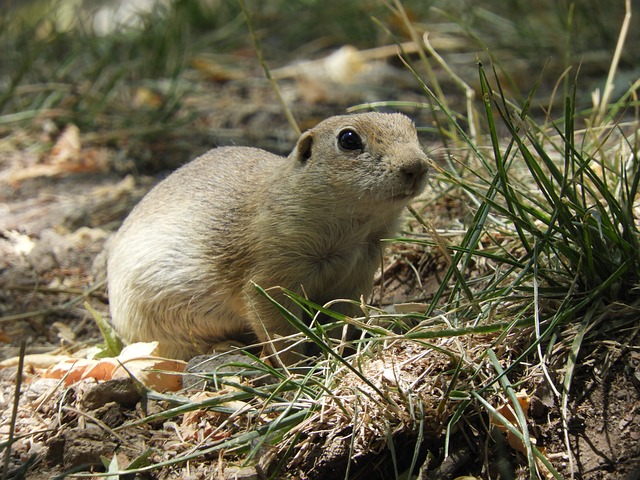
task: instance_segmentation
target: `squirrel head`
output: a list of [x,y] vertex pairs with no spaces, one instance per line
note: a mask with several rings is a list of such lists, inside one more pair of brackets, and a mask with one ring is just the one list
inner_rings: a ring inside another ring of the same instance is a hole
[[[289,159],[297,164],[297,168],[309,170],[310,174],[304,175],[305,181],[301,187],[313,190],[313,181],[330,198],[334,196],[354,202],[354,207],[361,205],[368,207],[403,206],[412,198],[420,194],[426,183],[429,159],[420,146],[414,124],[408,117],[402,114],[363,113],[359,114],[330,117],[311,129],[303,133]],[[316,182],[321,176],[325,181]]]

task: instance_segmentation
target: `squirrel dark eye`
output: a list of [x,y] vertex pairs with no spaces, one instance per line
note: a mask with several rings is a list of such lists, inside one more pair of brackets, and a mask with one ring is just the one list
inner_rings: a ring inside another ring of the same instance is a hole
[[357,132],[352,129],[345,129],[339,133],[338,137],[338,141],[340,148],[351,151],[354,150],[359,150],[363,149],[363,144],[361,139]]

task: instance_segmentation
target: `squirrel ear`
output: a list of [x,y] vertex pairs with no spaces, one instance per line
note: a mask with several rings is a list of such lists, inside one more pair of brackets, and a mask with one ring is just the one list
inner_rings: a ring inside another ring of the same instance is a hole
[[302,163],[306,162],[310,158],[312,154],[312,148],[313,138],[311,132],[304,132],[300,138],[297,143],[295,151],[295,157]]

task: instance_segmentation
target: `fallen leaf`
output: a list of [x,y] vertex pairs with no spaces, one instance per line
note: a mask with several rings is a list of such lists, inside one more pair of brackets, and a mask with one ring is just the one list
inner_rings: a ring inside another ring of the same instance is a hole
[[75,333],[70,326],[62,322],[55,322],[51,325],[53,329],[57,330],[57,334],[58,338],[67,342],[72,343],[74,342],[76,337]]
[[86,366],[80,380],[91,378],[98,380],[108,380],[113,378],[113,373],[119,365],[115,358],[106,358],[105,359],[93,360],[93,364]]
[[125,346],[117,357],[121,362],[125,362],[132,359],[152,356],[156,356],[157,350],[158,342],[138,342]]
[[43,163],[25,167],[13,168],[0,172],[0,182],[7,183],[14,186],[18,186],[24,180],[41,177],[55,177],[73,173],[100,171],[106,171],[109,167],[112,154],[109,150],[102,148],[83,148],[79,128],[73,124],[68,124],[47,156],[43,159]]
[[191,63],[193,67],[206,77],[206,78],[216,82],[224,82],[236,80],[240,80],[246,77],[246,73],[242,71],[220,63],[213,58],[202,56],[198,56],[193,59]]
[[150,357],[148,358],[138,358],[124,362],[118,365],[112,374],[111,379],[124,378],[132,376],[146,386],[160,392],[175,391],[182,389],[182,373],[186,366],[186,362],[156,357]]
[[63,131],[46,160],[46,163],[59,166],[69,164],[76,164],[81,162],[80,153],[81,155],[81,149],[80,130],[75,124],[69,124]]
[[159,93],[155,91],[145,87],[139,87],[134,90],[131,102],[134,107],[139,108],[157,108],[161,106],[164,101],[163,96]]
[[[499,430],[506,434],[508,442],[512,448],[526,455],[527,454],[526,447],[522,441],[515,435],[508,430],[506,426],[496,420],[492,416],[490,422]],[[505,417],[519,431],[519,427],[513,403],[510,401],[496,409],[499,413]],[[526,392],[522,391],[516,394],[517,400],[523,412],[526,421],[529,421],[529,410],[531,398]],[[552,478],[551,474],[544,464],[536,457],[536,463],[541,473],[547,478]],[[541,454],[545,455],[547,450],[542,447],[537,448]],[[530,437],[531,443],[535,445],[536,441],[535,437]]]
[[122,378],[127,378],[132,376],[146,386],[158,391],[175,391],[181,388],[181,374],[187,364],[183,361],[154,357],[157,347],[157,342],[139,343],[132,344],[124,348],[118,357],[98,359],[74,358],[67,357],[61,362],[49,367],[43,374],[43,378],[49,378],[64,379],[66,386],[81,380],[93,379],[100,381]]
[[[36,368],[45,369],[64,361],[71,359],[70,355],[54,354],[30,354],[24,356],[24,365]],[[0,363],[0,369],[3,368],[14,367],[18,365],[19,361],[19,357],[16,356],[6,359]]]
[[66,358],[66,359],[48,368],[42,375],[43,378],[64,379],[67,386],[82,379],[87,369],[94,366],[95,362],[94,360],[71,358]]
[[[518,422],[516,416],[515,409],[512,402],[508,401],[507,403],[495,409],[515,426],[514,427],[518,428]],[[526,420],[528,420],[528,415],[530,403],[530,397],[526,392],[522,391],[516,394],[516,397],[523,412]],[[505,433],[509,433],[508,428],[498,421],[492,418],[491,423],[497,427],[497,428]]]

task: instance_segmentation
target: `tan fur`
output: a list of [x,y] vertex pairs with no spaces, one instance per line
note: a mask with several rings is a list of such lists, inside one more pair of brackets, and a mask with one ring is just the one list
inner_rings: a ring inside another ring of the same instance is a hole
[[[216,148],[187,164],[156,186],[130,214],[112,241],[108,261],[108,280],[112,324],[129,342],[158,340],[161,355],[185,359],[210,351],[217,344],[250,331],[277,350],[285,345],[273,341],[296,331],[253,287],[252,281],[266,289],[279,286],[304,294],[319,304],[338,298],[357,299],[370,291],[381,253],[380,239],[393,235],[400,213],[409,200],[421,192],[426,181],[427,159],[419,144],[413,123],[404,115],[367,113],[329,118],[302,135],[292,153],[285,158],[258,149],[239,147]],[[360,135],[364,146],[363,150],[345,150],[339,146],[339,134],[349,127]],[[280,356],[284,364],[298,360],[294,350]],[[283,295],[273,292],[278,300],[293,309]]]

